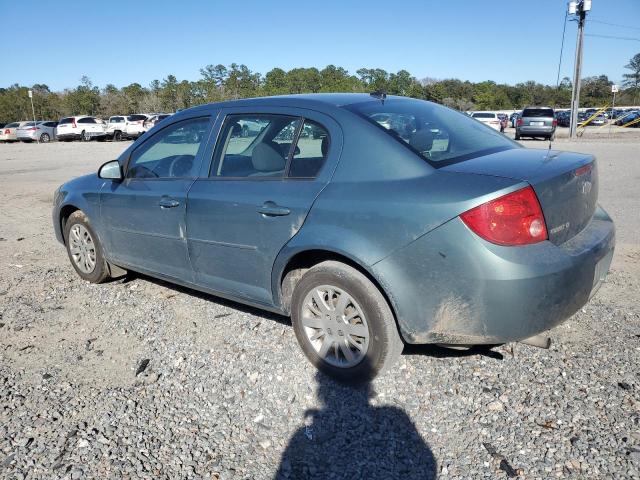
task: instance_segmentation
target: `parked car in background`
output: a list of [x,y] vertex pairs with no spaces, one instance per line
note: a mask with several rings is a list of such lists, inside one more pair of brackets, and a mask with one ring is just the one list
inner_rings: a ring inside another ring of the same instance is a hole
[[[623,114],[620,118],[615,121],[615,125],[621,126],[625,126],[640,119],[640,111],[634,111],[632,110]],[[629,128],[636,128],[640,127],[640,122],[634,124],[629,126]]]
[[0,128],[1,128],[5,127],[6,123],[4,122],[0,122]]
[[40,121],[36,122],[28,122],[24,125],[18,128],[16,132],[18,141],[29,142],[38,141],[42,143],[47,143],[56,138],[56,130],[57,122],[53,121]]
[[58,123],[55,137],[60,141],[69,141],[76,140],[89,141],[95,139],[104,140],[107,136],[107,132],[106,125],[103,121],[92,116],[74,116],[62,118]]
[[10,123],[6,125],[0,131],[0,142],[13,142],[18,141],[17,134],[17,129],[23,126],[28,123],[26,120],[21,122],[16,122]]
[[557,125],[563,127],[569,127],[570,125],[571,116],[570,112],[564,111],[559,111],[561,112],[556,112]]
[[497,130],[500,130],[500,120],[498,114],[490,112],[473,112],[471,117]]
[[125,129],[122,135],[126,138],[135,139],[144,134],[147,130],[144,125],[144,122],[149,119],[150,115],[144,114],[135,114],[126,116]]
[[518,140],[522,137],[529,137],[533,138],[540,137],[550,139],[554,139],[557,122],[554,114],[554,110],[550,107],[531,107],[527,107],[523,110],[521,118],[517,120],[515,139]]
[[172,115],[170,114],[156,114],[147,118],[143,123],[146,132],[152,128],[157,124]]
[[[596,159],[591,155],[526,148],[458,112],[430,102],[403,97],[356,94],[316,94],[240,100],[199,106],[179,112],[129,146],[118,159],[103,164],[96,173],[68,181],[55,192],[52,217],[56,238],[65,245],[70,263],[82,279],[98,284],[126,268],[291,317],[294,331],[303,352],[317,368],[344,381],[366,381],[395,364],[405,344],[493,345],[513,341],[549,345],[538,335],[566,320],[590,300],[605,279],[613,256],[615,238],[613,221],[597,204],[598,180]],[[254,126],[247,138],[237,134],[248,121]],[[304,137],[286,132],[303,132],[308,124],[315,130]]]
[[520,116],[520,112],[514,112],[510,115],[509,120],[512,128],[515,128],[516,126],[517,120]]
[[591,119],[588,124],[585,125],[588,126],[601,126],[606,124],[607,120],[604,114],[599,114],[593,118],[589,117],[587,119],[591,118]]
[[126,116],[111,116],[106,123],[106,127],[107,137],[112,139],[115,141],[119,141],[123,139],[126,125]]

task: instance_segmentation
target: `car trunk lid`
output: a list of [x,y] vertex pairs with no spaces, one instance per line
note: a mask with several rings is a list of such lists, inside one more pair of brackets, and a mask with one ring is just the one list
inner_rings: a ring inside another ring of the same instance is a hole
[[550,241],[555,244],[561,244],[575,236],[589,223],[597,207],[598,187],[598,175],[595,157],[586,154],[532,149],[512,149],[493,154],[475,158],[444,167],[440,170],[455,172],[497,176],[525,181],[533,187],[540,202],[544,214]]

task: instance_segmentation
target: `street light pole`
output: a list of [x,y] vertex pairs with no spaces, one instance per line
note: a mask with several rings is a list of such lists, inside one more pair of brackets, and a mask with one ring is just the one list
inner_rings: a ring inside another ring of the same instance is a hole
[[583,52],[583,44],[584,28],[586,17],[586,12],[591,9],[591,0],[569,1],[569,14],[578,15],[578,23],[577,42],[575,58],[573,86],[572,87],[571,113],[570,130],[570,138],[575,138],[577,131],[578,112],[581,81],[581,72]]
[[[34,122],[34,128],[36,128],[37,122],[36,124],[36,119],[34,106],[33,99],[33,94],[32,90],[28,90],[28,95],[31,101],[32,111]],[[36,133],[36,138],[38,144],[39,142],[39,137],[37,134],[37,130]]]

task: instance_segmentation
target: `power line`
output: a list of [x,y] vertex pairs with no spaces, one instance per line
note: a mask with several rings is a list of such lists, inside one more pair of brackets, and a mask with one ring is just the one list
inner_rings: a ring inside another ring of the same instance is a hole
[[594,34],[588,34],[587,32],[586,36],[602,38],[611,39],[623,40],[630,41],[636,41],[640,42],[640,38],[630,37],[625,37],[608,35]]
[[564,25],[563,30],[561,46],[557,74],[556,89],[559,87],[560,77],[561,66],[562,62],[562,58],[564,45],[566,28],[567,24],[568,10],[566,10],[565,13]]
[[622,28],[632,29],[636,30],[640,30],[640,27],[639,27],[624,25],[613,23],[602,21],[590,19],[590,22],[592,22]]

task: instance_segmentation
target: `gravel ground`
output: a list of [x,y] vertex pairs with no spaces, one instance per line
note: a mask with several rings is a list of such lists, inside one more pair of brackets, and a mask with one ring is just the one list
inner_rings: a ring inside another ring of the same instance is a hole
[[[98,165],[118,155],[125,143],[0,145],[0,370],[0,478],[201,478],[205,479],[328,478],[640,478],[640,196],[638,192],[640,135],[628,135],[620,142],[604,138],[574,143],[559,139],[554,147],[598,154],[600,160],[601,202],[617,222],[618,246],[609,278],[595,298],[571,319],[551,333],[555,341],[548,352],[519,344],[460,352],[430,346],[408,347],[396,368],[366,387],[354,390],[317,375],[298,348],[289,320],[135,274],[104,285],[87,284],[77,277],[52,232],[50,214],[53,189],[68,178],[96,170]],[[545,147],[543,142],[525,141],[526,146]]]

